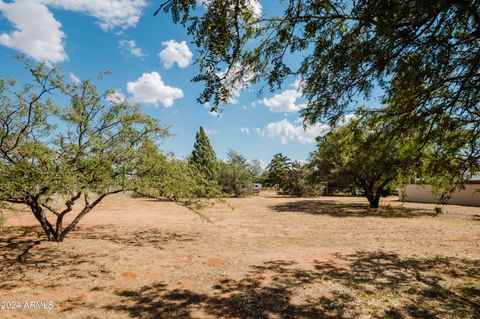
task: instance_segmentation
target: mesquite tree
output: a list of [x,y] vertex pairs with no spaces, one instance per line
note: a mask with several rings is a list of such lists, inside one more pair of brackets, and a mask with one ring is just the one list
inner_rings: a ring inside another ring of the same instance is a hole
[[[140,154],[138,151],[146,142],[167,136],[169,132],[154,119],[143,114],[137,106],[131,105],[128,101],[120,99],[111,91],[100,94],[91,80],[67,84],[58,72],[43,65],[34,66],[27,66],[33,77],[32,83],[19,87],[14,80],[0,80],[0,201],[27,205],[38,221],[49,241],[62,241],[78,222],[107,196],[135,187],[137,171],[135,165]],[[55,101],[69,101],[65,106],[57,106]]]
[[388,187],[402,181],[403,177],[418,169],[421,164],[420,159],[421,157],[414,142],[413,138],[400,136],[389,139],[380,139],[382,129],[381,125],[373,119],[354,120],[347,125],[334,129],[324,136],[318,138],[317,150],[310,155],[310,164],[317,181],[329,182],[346,180],[363,189],[364,195],[368,200],[371,208],[378,208],[381,196],[385,194]]
[[224,194],[232,194],[237,197],[241,197],[247,195],[252,189],[254,179],[254,175],[249,171],[250,165],[246,158],[233,150],[229,150],[227,154],[227,160],[220,163],[219,182],[220,185]]

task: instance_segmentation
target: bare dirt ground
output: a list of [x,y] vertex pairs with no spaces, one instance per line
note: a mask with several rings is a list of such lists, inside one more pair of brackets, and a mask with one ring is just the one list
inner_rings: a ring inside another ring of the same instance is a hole
[[[2,308],[17,306],[13,309],[0,309],[0,318],[480,318],[480,207],[445,206],[443,215],[432,217],[434,204],[402,204],[395,198],[384,199],[380,211],[368,210],[364,198],[326,197],[300,199],[276,196],[272,193],[263,193],[259,196],[242,199],[230,199],[204,211],[212,222],[205,222],[187,210],[167,202],[118,196],[109,198],[84,219],[62,244],[46,242],[32,216],[26,212],[8,216],[5,229],[0,236],[0,300]],[[27,309],[25,301],[52,302],[43,309]]]

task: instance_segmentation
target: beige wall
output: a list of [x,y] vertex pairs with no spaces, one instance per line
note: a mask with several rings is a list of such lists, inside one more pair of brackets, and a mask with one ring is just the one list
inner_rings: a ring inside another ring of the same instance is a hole
[[[474,206],[480,206],[480,192],[476,192],[477,189],[480,189],[480,184],[471,184],[469,185],[465,185],[465,189],[454,193],[451,198],[448,202],[450,204],[465,205]],[[408,184],[405,189],[406,193],[404,199],[408,202],[426,202],[433,203],[437,201],[432,194],[432,187],[429,185],[420,185]],[[402,190],[399,197],[402,198]]]

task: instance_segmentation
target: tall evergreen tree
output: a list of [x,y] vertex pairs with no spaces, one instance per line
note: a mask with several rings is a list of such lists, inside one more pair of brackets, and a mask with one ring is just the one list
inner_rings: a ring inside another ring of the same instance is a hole
[[217,160],[216,155],[212,147],[209,139],[203,127],[200,127],[199,131],[196,134],[196,139],[194,144],[194,148],[190,159],[190,163],[199,170],[199,172],[207,178],[212,180],[216,178],[218,171],[218,164]]
[[189,160],[190,164],[198,173],[198,184],[201,185],[197,195],[203,197],[211,197],[217,195],[219,189],[217,181],[218,173],[218,161],[209,139],[203,127],[200,127],[199,131],[197,132],[193,150]]

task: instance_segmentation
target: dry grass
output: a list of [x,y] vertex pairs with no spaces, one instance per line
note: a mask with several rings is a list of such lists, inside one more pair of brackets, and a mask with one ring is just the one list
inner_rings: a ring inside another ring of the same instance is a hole
[[455,206],[445,206],[446,214],[433,218],[434,206],[427,204],[400,204],[393,198],[387,199],[378,211],[369,209],[362,198],[325,197],[308,199],[278,197],[271,193],[264,193],[259,196],[243,199],[231,199],[205,211],[212,223],[204,222],[186,210],[171,203],[117,196],[109,199],[83,220],[78,229],[61,244],[45,242],[32,217],[27,213],[18,213],[7,218],[5,233],[0,234],[0,301],[55,301],[52,310],[0,310],[0,318],[480,318],[480,208]]

